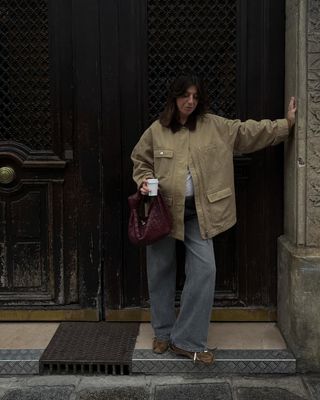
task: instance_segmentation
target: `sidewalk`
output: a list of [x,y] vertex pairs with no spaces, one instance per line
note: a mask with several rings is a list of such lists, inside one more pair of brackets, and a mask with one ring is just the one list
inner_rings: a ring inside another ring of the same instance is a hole
[[118,376],[96,377],[65,376],[5,377],[0,378],[0,400],[105,400],[196,400],[200,399],[235,400],[320,400],[320,376],[309,375],[305,376],[246,376],[200,377],[189,376],[143,376]]

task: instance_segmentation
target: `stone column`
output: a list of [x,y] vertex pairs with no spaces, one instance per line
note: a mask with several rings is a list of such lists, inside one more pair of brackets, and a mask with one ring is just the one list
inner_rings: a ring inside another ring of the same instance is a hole
[[297,365],[299,372],[320,371],[320,0],[286,0],[286,100],[293,94],[298,98],[298,113],[294,133],[285,145],[285,234],[279,239],[278,262],[278,318],[279,326],[289,346],[297,357]]

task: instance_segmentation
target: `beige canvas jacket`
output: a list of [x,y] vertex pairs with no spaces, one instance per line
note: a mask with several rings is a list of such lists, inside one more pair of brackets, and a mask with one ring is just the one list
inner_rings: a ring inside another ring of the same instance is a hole
[[236,223],[236,213],[233,166],[233,152],[247,153],[256,151],[270,145],[274,145],[284,140],[289,134],[287,119],[253,121],[230,120],[211,114],[207,114],[198,121],[196,130],[192,132],[185,128],[173,133],[156,121],[146,130],[133,150],[131,157],[134,164],[133,171],[133,177],[139,188],[145,178],[155,177],[159,179],[159,188],[167,203],[170,208],[173,218],[173,228],[171,234],[176,239],[184,240],[184,210],[187,168],[189,167],[193,180],[195,201],[202,239],[210,238],[226,230]]

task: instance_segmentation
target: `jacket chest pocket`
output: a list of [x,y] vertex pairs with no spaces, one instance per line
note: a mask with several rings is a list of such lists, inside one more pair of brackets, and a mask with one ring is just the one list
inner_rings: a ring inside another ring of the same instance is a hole
[[157,149],[158,150],[154,150],[154,158],[173,158],[173,153],[175,153],[171,150],[167,150]]
[[163,179],[169,176],[170,176],[173,166],[174,152],[173,150],[163,149],[158,149],[154,150],[154,170],[155,176],[159,179]]

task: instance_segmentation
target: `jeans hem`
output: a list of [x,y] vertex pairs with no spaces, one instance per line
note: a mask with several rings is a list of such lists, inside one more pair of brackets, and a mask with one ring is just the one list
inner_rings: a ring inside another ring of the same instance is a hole
[[207,349],[206,347],[199,349],[199,347],[196,351],[194,348],[192,349],[187,346],[177,344],[175,341],[174,343],[171,339],[171,344],[172,344],[176,347],[182,350],[184,350],[190,352],[202,352],[206,350]]
[[154,335],[154,338],[160,341],[166,341],[170,342],[170,336],[164,336]]

